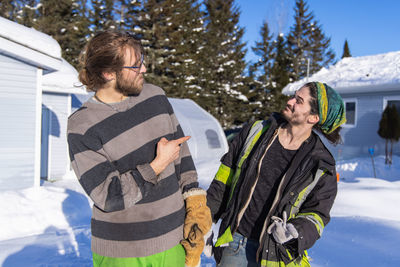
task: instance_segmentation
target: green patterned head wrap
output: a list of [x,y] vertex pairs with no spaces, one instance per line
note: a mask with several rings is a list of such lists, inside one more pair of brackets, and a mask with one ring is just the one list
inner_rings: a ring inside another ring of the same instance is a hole
[[322,131],[326,134],[330,134],[342,124],[346,122],[345,110],[344,103],[340,95],[328,85],[324,83],[317,82],[313,82],[317,89],[319,111],[320,123]]

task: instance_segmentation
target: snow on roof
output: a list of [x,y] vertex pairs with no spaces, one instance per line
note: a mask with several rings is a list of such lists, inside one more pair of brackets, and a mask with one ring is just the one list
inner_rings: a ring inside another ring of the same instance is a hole
[[319,71],[308,78],[305,78],[299,81],[288,84],[282,91],[285,94],[290,94],[309,81],[317,81],[326,83],[336,90],[340,93],[350,93],[373,92],[377,90],[396,91],[400,91],[400,51],[386,53],[368,56],[343,58],[343,59],[328,68],[323,68]]
[[61,48],[58,43],[55,39],[48,35],[31,28],[21,25],[17,23],[4,18],[0,16],[0,36],[11,41],[15,42],[47,55],[56,58],[61,58]]
[[76,69],[65,60],[63,58],[61,65],[58,71],[53,72],[49,74],[43,75],[42,81],[43,87],[43,91],[50,92],[64,93],[83,94],[87,94],[85,88],[80,86],[82,85],[78,79],[78,73]]
[[34,29],[19,24],[4,18],[0,16],[0,39],[2,39],[0,50],[29,63],[40,66],[52,71],[57,70],[57,71],[45,74],[49,72],[45,70],[42,81],[44,91],[51,92],[65,93],[86,94],[84,88],[76,86],[81,85],[78,79],[78,74],[74,67],[62,58],[61,53],[61,48],[57,41],[50,36]]

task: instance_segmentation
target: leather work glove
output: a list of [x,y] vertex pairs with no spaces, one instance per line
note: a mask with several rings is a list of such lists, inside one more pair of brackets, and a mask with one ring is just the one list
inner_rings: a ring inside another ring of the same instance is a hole
[[274,222],[268,227],[267,232],[269,234],[273,233],[272,234],[276,242],[280,244],[286,243],[288,241],[295,238],[298,238],[298,233],[295,227],[291,223],[287,223],[287,215],[285,210],[283,213],[283,217],[282,219],[273,215],[271,218]]
[[183,194],[186,204],[186,215],[184,225],[184,232],[183,234],[184,238],[181,242],[185,249],[186,253],[186,258],[185,265],[189,267],[200,266],[200,256],[203,250],[204,246],[204,236],[211,228],[212,222],[210,209],[207,207],[206,192],[202,189],[196,188],[188,191]]
[[201,238],[195,241],[196,242],[191,242],[186,239],[185,239],[180,242],[184,248],[186,253],[185,263],[185,267],[199,267],[201,262],[201,254],[203,250],[204,245],[204,241],[202,237]]

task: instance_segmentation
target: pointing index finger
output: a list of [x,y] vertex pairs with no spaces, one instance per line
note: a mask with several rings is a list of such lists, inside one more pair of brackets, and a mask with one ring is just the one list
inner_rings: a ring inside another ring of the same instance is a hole
[[174,141],[178,143],[176,144],[180,144],[179,145],[183,143],[191,138],[191,136],[186,136],[179,138]]

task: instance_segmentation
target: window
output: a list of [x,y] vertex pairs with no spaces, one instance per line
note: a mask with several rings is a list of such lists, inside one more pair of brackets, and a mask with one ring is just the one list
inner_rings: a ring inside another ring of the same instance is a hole
[[355,102],[347,102],[345,103],[346,115],[346,120],[347,120],[346,124],[349,124],[354,125],[355,123]]
[[352,127],[356,126],[356,119],[357,119],[356,115],[357,107],[357,103],[356,99],[344,99],[345,108],[346,114],[346,123],[342,126],[347,127]]
[[208,145],[208,147],[213,149],[216,148],[220,148],[221,146],[218,136],[217,132],[213,130],[209,129],[205,131],[207,139]]
[[387,105],[389,106],[393,106],[393,105],[395,106],[398,113],[400,114],[400,100],[389,100],[388,102],[387,100]]
[[392,96],[390,97],[384,97],[383,110],[385,109],[387,105],[395,105],[398,113],[400,114],[400,96]]

